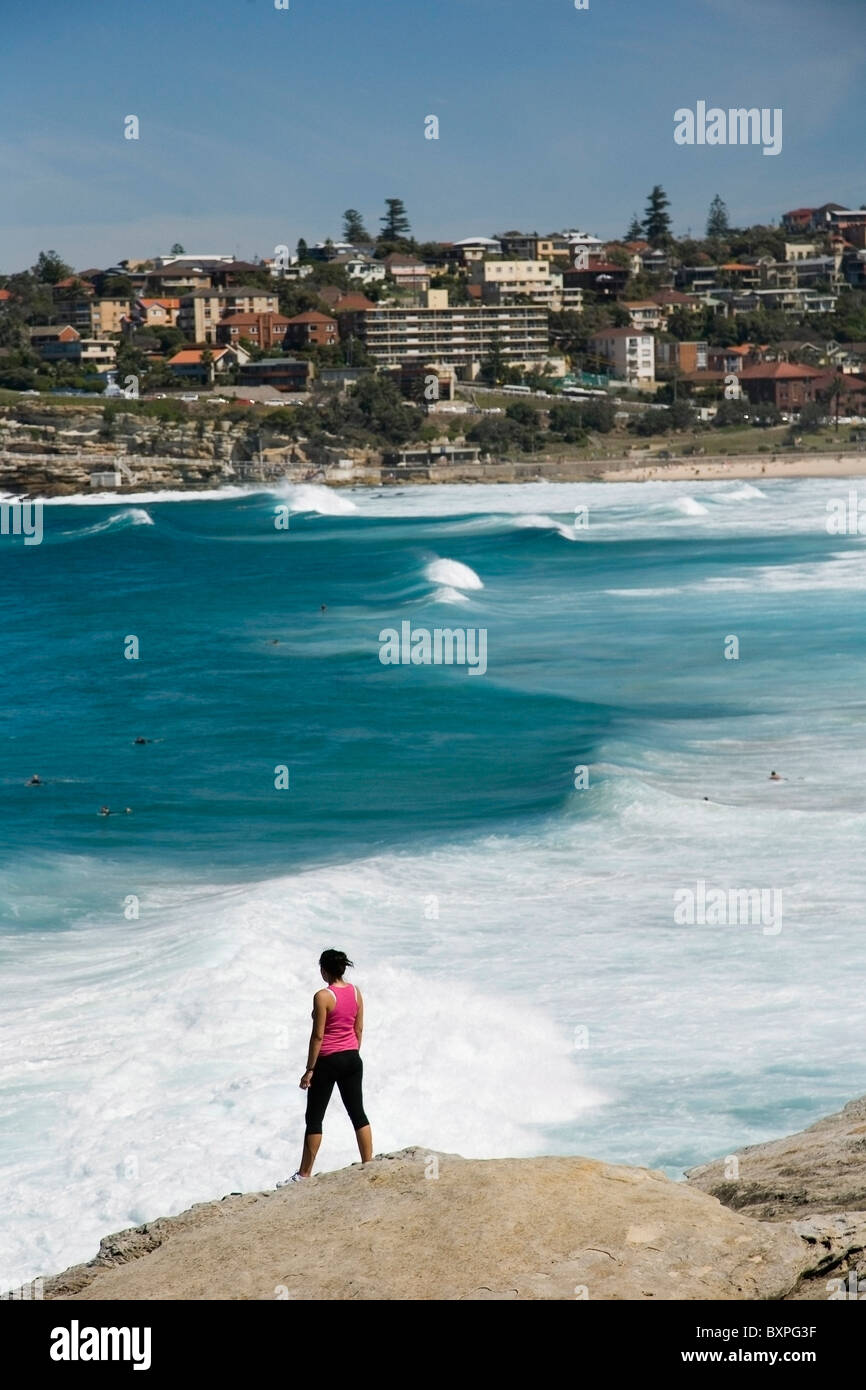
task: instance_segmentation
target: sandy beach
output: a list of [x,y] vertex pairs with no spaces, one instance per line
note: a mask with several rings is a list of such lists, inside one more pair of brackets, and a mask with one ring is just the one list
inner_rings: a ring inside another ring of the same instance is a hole
[[857,477],[866,475],[866,451],[855,453],[822,454],[816,453],[788,456],[747,455],[730,458],[719,457],[643,462],[631,461],[601,473],[601,480],[608,482],[624,482],[731,479]]

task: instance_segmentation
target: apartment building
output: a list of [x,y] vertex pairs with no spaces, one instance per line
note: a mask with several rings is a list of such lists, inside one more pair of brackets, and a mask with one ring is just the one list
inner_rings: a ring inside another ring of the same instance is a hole
[[644,331],[652,331],[660,328],[665,316],[662,308],[654,300],[628,301],[623,301],[622,307],[628,312],[632,327]]
[[708,345],[706,341],[655,340],[655,361],[657,369],[677,370],[682,373],[688,374],[708,371]]
[[510,302],[514,296],[527,296],[555,311],[561,307],[563,282],[562,272],[551,270],[549,261],[543,260],[485,260],[475,262],[471,265],[469,284],[481,286],[481,298],[484,303],[503,304]]
[[471,379],[476,375],[479,364],[497,344],[504,361],[512,365],[535,366],[549,360],[548,311],[543,305],[449,305],[447,291],[430,291],[424,307],[375,307],[359,315],[359,334],[378,366],[393,366],[417,358],[454,366]]
[[221,319],[216,328],[217,342],[228,345],[234,345],[245,339],[265,351],[281,346],[290,320],[284,315],[277,313],[232,313]]
[[334,346],[339,340],[338,321],[316,310],[312,310],[287,319],[283,341],[283,347],[306,348],[316,346]]
[[820,370],[793,363],[777,363],[747,367],[740,374],[739,379],[748,398],[752,404],[771,403],[781,410],[796,409],[815,400],[815,384],[821,374]]
[[608,363],[614,377],[635,385],[652,384],[655,378],[655,356],[653,335],[633,328],[607,328],[591,336],[589,343],[591,353]]
[[217,330],[220,320],[233,313],[256,314],[277,313],[279,307],[277,295],[253,286],[236,286],[222,289],[207,288],[196,290],[180,298],[178,325],[189,341],[213,343],[217,341]]

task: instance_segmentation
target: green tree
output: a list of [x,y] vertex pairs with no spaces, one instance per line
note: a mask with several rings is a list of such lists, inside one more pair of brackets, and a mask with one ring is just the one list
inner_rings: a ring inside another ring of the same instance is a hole
[[826,409],[824,405],[818,402],[807,402],[801,408],[798,422],[790,431],[791,435],[806,433],[816,433],[820,431],[826,420]]
[[214,354],[210,348],[206,347],[201,353],[201,364],[205,377],[206,383],[209,387],[213,385],[214,377]]
[[171,247],[170,252],[171,256],[177,256],[184,255],[185,253],[183,245],[176,241]]
[[706,234],[709,238],[715,237],[721,238],[727,235],[730,230],[726,205],[717,193],[710,204],[707,221]]
[[343,238],[346,242],[354,244],[370,242],[372,239],[364,224],[362,214],[355,209],[347,209],[343,214]]
[[387,198],[386,203],[386,213],[380,220],[382,224],[382,231],[379,239],[390,242],[406,240],[411,236],[411,229],[405,206],[402,200],[398,198]]
[[608,398],[596,397],[588,400],[580,406],[584,425],[587,428],[598,433],[608,433],[613,430],[615,422],[615,410],[612,403]]
[[504,355],[497,335],[492,341],[489,351],[482,361],[480,369],[480,377],[483,382],[492,385],[500,384],[504,379],[506,369]]
[[308,245],[304,238],[299,238],[296,249],[296,254],[299,262],[303,262],[307,259],[308,251]]
[[69,277],[72,273],[71,267],[64,262],[54,250],[40,252],[32,271],[37,281],[44,284],[55,284],[59,281]]
[[624,240],[629,241],[643,240],[643,229],[642,224],[636,212],[633,212]]
[[566,443],[583,443],[586,439],[582,410],[580,406],[576,404],[561,402],[553,405],[549,412],[549,429],[551,433]]
[[669,200],[660,185],[655,185],[650,193],[644,216],[643,227],[645,236],[652,246],[660,246],[670,241],[671,237],[671,219],[667,211],[669,205]]

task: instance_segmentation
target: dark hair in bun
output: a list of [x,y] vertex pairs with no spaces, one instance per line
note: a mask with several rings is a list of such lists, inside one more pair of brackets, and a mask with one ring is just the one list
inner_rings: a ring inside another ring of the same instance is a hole
[[341,979],[346,969],[352,967],[353,963],[344,952],[333,949],[326,949],[319,958],[319,966],[333,979]]

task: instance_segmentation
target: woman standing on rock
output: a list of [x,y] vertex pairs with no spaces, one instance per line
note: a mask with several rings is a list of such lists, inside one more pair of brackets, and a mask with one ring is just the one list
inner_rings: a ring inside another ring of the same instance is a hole
[[323,1118],[335,1084],[355,1130],[361,1161],[366,1163],[372,1159],[372,1137],[370,1125],[364,1110],[362,1095],[363,1066],[360,1054],[363,1027],[364,1005],[360,990],[343,979],[345,970],[353,965],[344,952],[330,949],[323,952],[319,960],[320,972],[327,986],[314,994],[312,1015],[313,1023],[308,1052],[307,1069],[300,1081],[300,1088],[308,1091],[305,1136],[300,1166],[294,1175],[278,1187],[309,1178],[321,1143]]

